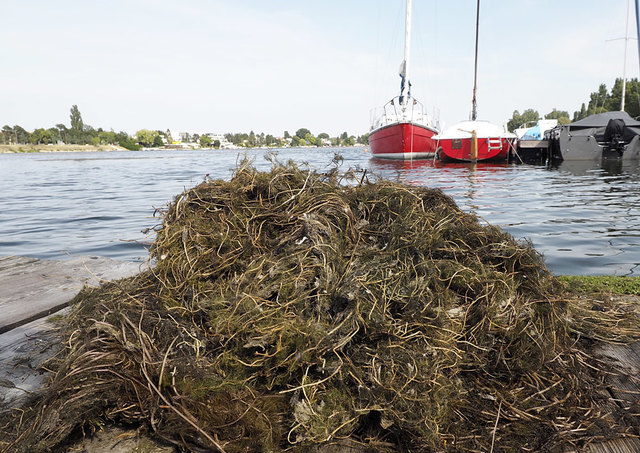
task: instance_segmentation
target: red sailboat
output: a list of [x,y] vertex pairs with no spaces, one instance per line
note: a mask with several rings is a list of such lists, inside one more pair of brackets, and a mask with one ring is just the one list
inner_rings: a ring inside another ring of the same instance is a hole
[[438,127],[431,117],[425,113],[424,106],[410,95],[409,69],[411,20],[411,0],[406,0],[406,7],[404,60],[400,68],[401,84],[400,95],[394,98],[382,107],[380,114],[374,116],[369,137],[369,143],[373,157],[380,158],[409,159],[434,157],[436,149],[436,143],[433,138],[438,132]]
[[468,161],[472,162],[483,161],[504,161],[508,159],[509,153],[516,136],[506,130],[506,127],[501,127],[486,121],[478,121],[476,96],[477,84],[479,12],[480,8],[480,0],[477,0],[475,56],[474,83],[473,90],[471,120],[456,123],[435,137],[437,158],[443,161]]
[[466,161],[470,162],[485,161],[506,161],[516,136],[501,127],[486,121],[473,120],[465,121],[454,124],[435,137],[437,149],[437,158],[442,161]]

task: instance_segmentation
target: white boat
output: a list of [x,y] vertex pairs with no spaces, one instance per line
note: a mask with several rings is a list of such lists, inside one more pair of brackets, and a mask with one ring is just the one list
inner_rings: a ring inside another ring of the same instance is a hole
[[477,85],[478,52],[480,7],[480,0],[477,0],[476,17],[475,52],[474,81],[470,120],[459,122],[453,125],[434,137],[437,141],[437,148],[436,155],[439,160],[444,161],[476,162],[483,161],[506,161],[516,137],[504,128],[486,121],[477,120],[477,103],[476,99]]
[[541,119],[536,122],[527,123],[514,130],[516,137],[520,140],[543,140],[546,132],[554,128],[558,125],[558,119]]

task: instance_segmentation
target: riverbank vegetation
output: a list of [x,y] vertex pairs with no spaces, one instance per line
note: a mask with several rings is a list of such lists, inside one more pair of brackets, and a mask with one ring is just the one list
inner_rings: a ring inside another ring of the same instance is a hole
[[594,276],[559,276],[559,280],[567,285],[570,291],[590,294],[599,293],[605,293],[635,295],[640,296],[640,277]]
[[352,146],[356,144],[368,145],[368,133],[357,137],[344,132],[334,138],[323,132],[314,136],[309,129],[300,128],[291,136],[287,130],[281,137],[252,131],[248,133],[231,133],[223,134],[176,132],[145,129],[141,129],[131,136],[125,132],[108,131],[85,124],[77,105],[72,105],[70,112],[70,128],[61,123],[47,129],[38,128],[30,132],[18,125],[10,126],[5,124],[0,131],[0,146],[5,145],[0,151],[7,152],[35,152],[41,150],[68,150],[69,145],[90,146],[94,149],[102,149],[115,146],[130,150],[139,150],[144,148],[230,148],[324,146]]
[[[622,86],[623,82],[621,78],[617,78],[609,91],[604,83],[599,86],[598,90],[591,93],[588,103],[583,103],[580,109],[573,112],[572,118],[567,111],[561,111],[554,108],[553,110],[544,116],[544,119],[557,119],[560,125],[567,124],[580,120],[594,114],[610,111],[619,111],[621,106],[622,94]],[[625,98],[625,111],[633,118],[640,116],[640,83],[636,77],[626,81]],[[508,121],[507,126],[508,130],[512,131],[526,124],[532,125],[542,118],[536,109],[527,109],[520,113],[517,109],[513,113],[512,118]]]
[[[73,105],[70,110],[70,127],[60,123],[48,129],[38,128],[30,132],[18,125],[13,126],[5,125],[0,132],[0,145],[14,145],[10,148],[4,148],[16,152],[28,152],[35,149],[40,150],[42,145],[50,145],[60,150],[69,150],[64,146],[75,145],[87,145],[95,149],[100,149],[105,146],[116,146],[127,149],[137,150],[142,148],[125,132],[106,131],[101,128],[95,128],[84,123],[81,114],[77,105]],[[21,145],[32,145],[22,149]],[[50,150],[55,148],[47,148]]]
[[209,179],[179,195],[164,211],[151,252],[155,265],[140,275],[81,292],[63,326],[63,351],[47,366],[53,377],[42,395],[0,422],[0,449],[13,452],[55,451],[76,433],[90,433],[114,422],[136,427],[187,451],[320,451],[317,446],[332,446],[333,451],[558,451],[615,435],[638,422],[626,412],[600,406],[608,400],[604,377],[619,372],[595,358],[591,349],[596,342],[637,340],[639,324],[633,307],[593,300],[566,291],[529,243],[514,240],[509,234],[464,212],[441,190],[407,186],[353,171],[341,172],[337,166],[323,173],[275,162],[270,171],[261,172],[243,161],[229,181]]

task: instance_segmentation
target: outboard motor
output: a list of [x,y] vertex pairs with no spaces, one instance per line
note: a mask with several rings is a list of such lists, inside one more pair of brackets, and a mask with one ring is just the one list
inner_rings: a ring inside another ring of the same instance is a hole
[[625,124],[623,119],[617,118],[613,118],[608,121],[604,134],[605,147],[603,151],[603,157],[610,157],[617,158],[622,157],[626,144],[624,140],[624,134]]

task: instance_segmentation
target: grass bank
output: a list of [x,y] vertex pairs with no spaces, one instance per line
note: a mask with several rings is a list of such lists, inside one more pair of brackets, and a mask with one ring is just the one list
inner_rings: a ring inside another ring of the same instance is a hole
[[640,277],[593,276],[561,276],[557,278],[567,285],[568,289],[575,292],[592,294],[595,293],[610,293],[617,294],[636,295],[640,296]]
[[75,152],[98,151],[122,151],[126,149],[116,145],[66,145],[44,145],[21,144],[17,145],[0,145],[0,153],[35,153],[58,152]]

